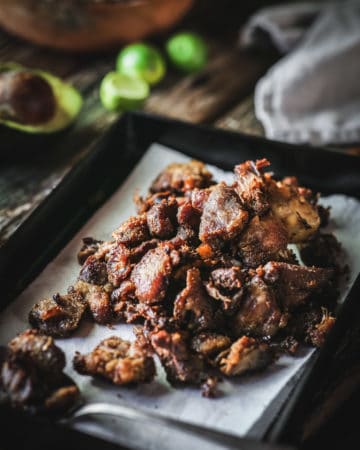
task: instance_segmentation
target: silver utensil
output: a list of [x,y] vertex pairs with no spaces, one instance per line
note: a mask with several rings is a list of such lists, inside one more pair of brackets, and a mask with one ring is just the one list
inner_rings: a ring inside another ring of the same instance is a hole
[[204,441],[204,450],[206,443],[216,445],[220,448],[243,450],[274,450],[279,449],[286,450],[290,450],[290,447],[268,445],[258,441],[241,438],[230,434],[186,422],[168,417],[131,406],[123,404],[97,403],[91,403],[80,406],[65,419],[62,420],[68,423],[81,420],[83,418],[97,416],[110,416],[129,420],[136,421],[136,425],[141,427],[141,424],[152,425],[155,429],[164,428],[180,431],[181,433],[195,437]]

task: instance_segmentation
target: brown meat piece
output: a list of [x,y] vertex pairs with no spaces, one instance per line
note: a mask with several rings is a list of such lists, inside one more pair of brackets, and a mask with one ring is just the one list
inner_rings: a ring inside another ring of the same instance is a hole
[[69,294],[65,295],[56,294],[51,298],[41,300],[40,302],[34,305],[29,314],[29,321],[32,326],[51,336],[58,337],[65,337],[75,331],[79,326],[80,321],[84,314],[86,309],[86,303],[84,300],[82,295],[76,292],[70,292]]
[[293,310],[307,301],[312,294],[316,292],[318,293],[330,286],[334,272],[332,269],[327,269],[295,265],[279,262],[269,262],[264,267],[264,280],[275,288],[277,297],[281,303],[283,308],[287,310]]
[[193,229],[194,229],[198,230],[200,222],[200,214],[198,210],[194,207],[192,206],[191,202],[188,200],[180,206],[177,213],[177,220],[179,225],[188,226]]
[[65,356],[62,350],[56,346],[53,338],[42,333],[36,329],[28,329],[15,337],[7,344],[10,351],[22,360],[28,362],[41,371],[45,373],[61,373],[65,366]]
[[95,285],[84,282],[85,281],[78,280],[72,289],[73,291],[81,294],[85,300],[88,306],[94,320],[98,323],[103,324],[107,324],[113,321],[113,315],[110,297],[113,287],[109,284],[102,286]]
[[151,303],[161,302],[165,297],[168,286],[170,282],[170,278],[173,268],[173,264],[174,260],[177,256],[177,252],[166,246],[161,246],[147,252],[137,265],[134,268],[131,275],[131,281],[134,283],[136,296],[140,302]]
[[212,174],[207,170],[205,164],[199,161],[193,160],[187,163],[174,163],[167,166],[152,183],[150,190],[153,193],[158,192],[169,191],[178,193],[194,189],[195,188],[206,188],[211,184]]
[[176,213],[177,205],[176,201],[170,202],[166,200],[161,201],[163,202],[153,205],[147,213],[147,223],[151,236],[162,239],[166,239],[171,237],[175,234],[176,224]]
[[147,218],[145,213],[140,215],[131,217],[120,225],[112,234],[112,235],[117,242],[124,244],[128,246],[136,246],[142,242],[150,239],[150,236],[147,224]]
[[219,380],[218,378],[213,376],[210,376],[202,383],[201,388],[201,392],[203,397],[208,398],[215,398],[219,397],[218,384]]
[[106,284],[108,280],[107,268],[105,262],[100,260],[94,255],[90,255],[86,260],[83,265],[79,275],[79,279],[85,282],[92,284],[98,285],[102,285]]
[[174,303],[174,317],[182,326],[186,325],[188,329],[199,331],[215,327],[216,323],[214,316],[214,312],[211,299],[207,294],[202,282],[200,272],[198,268],[192,268],[187,271],[186,286],[177,296]]
[[233,239],[240,234],[247,222],[248,218],[248,213],[242,208],[240,200],[233,189],[223,184],[219,184],[214,188],[205,204],[201,218],[199,232],[199,237],[202,242],[210,242],[219,239],[222,241],[227,241]]
[[239,267],[233,266],[235,267],[223,268],[217,269],[211,272],[209,281],[205,284],[207,292],[211,297],[222,302],[222,310],[229,315],[234,314],[239,308],[244,292],[243,286],[244,280],[244,276]]
[[139,262],[144,255],[150,250],[158,246],[159,240],[155,239],[150,239],[152,240],[146,241],[131,249],[130,255],[130,259],[131,263],[135,263]]
[[113,284],[117,288],[121,282],[127,278],[131,271],[131,267],[130,258],[131,252],[124,244],[118,243],[110,250],[107,261],[106,266],[109,282]]
[[263,264],[270,260],[277,260],[280,252],[286,251],[288,240],[287,233],[282,224],[271,214],[262,217],[254,216],[245,230],[240,236],[236,243],[237,252],[245,266],[252,267],[256,267],[261,264]]
[[267,343],[260,343],[251,337],[243,336],[232,344],[231,347],[220,354],[217,359],[218,364],[221,372],[228,376],[238,376],[248,372],[258,371],[264,369],[274,361],[274,355],[272,350]]
[[321,347],[323,346],[328,335],[334,325],[335,325],[336,319],[332,316],[323,308],[321,320],[308,330],[308,341],[310,341],[313,346],[317,347]]
[[161,330],[151,335],[151,344],[155,352],[159,357],[167,373],[167,378],[170,383],[184,383],[199,384],[201,377],[201,373],[203,369],[203,361],[196,355],[191,352],[186,341],[186,338],[184,334],[180,332],[176,332],[170,333],[165,330]]
[[152,357],[145,355],[143,351],[133,343],[122,339],[115,335],[100,342],[98,346],[90,353],[84,356],[77,351],[73,361],[74,369],[81,374],[88,375],[99,376],[109,380],[116,385],[122,385],[138,383],[143,383],[152,381],[155,375],[155,365]]
[[92,255],[98,251],[99,247],[103,242],[104,241],[97,240],[91,237],[86,237],[82,239],[83,243],[83,245],[79,251],[77,256],[79,264],[83,265],[87,258]]
[[320,224],[320,219],[317,207],[312,202],[308,200],[308,193],[303,194],[303,190],[283,183],[268,179],[267,186],[272,213],[277,219],[281,221],[287,232],[290,243],[301,243],[306,241],[318,231]]
[[191,348],[196,352],[206,357],[213,357],[231,346],[231,341],[229,337],[224,335],[213,332],[203,332],[194,336],[191,342]]
[[265,159],[261,160],[257,160],[255,163],[252,161],[248,161],[235,167],[234,171],[235,171],[236,180],[235,189],[240,198],[243,205],[246,209],[257,215],[263,215],[268,211],[270,207],[267,195],[266,187],[263,176],[259,170],[263,169],[271,164]]
[[65,356],[61,349],[56,346],[52,338],[41,334],[38,330],[26,330],[9,343],[6,356],[0,365],[0,389],[6,402],[17,408],[38,413],[59,413],[64,412],[74,405],[79,397],[79,390],[73,381],[62,372],[65,365]]
[[238,312],[231,322],[231,327],[233,332],[236,336],[240,336],[244,334],[249,334],[253,336],[262,337],[273,336],[278,332],[279,328],[283,328],[287,322],[286,315],[283,315],[277,303],[273,290],[267,286],[263,280],[258,276],[254,276],[247,288],[247,292]]
[[286,329],[287,333],[294,336],[297,339],[305,343],[317,347],[321,347],[324,343],[328,334],[335,323],[336,319],[330,315],[328,311],[324,308],[316,307],[312,305],[308,305],[307,308],[301,310],[292,316]]
[[213,189],[216,185],[212,186],[214,187],[203,189],[195,189],[191,191],[190,196],[191,205],[200,213],[202,213],[205,205]]
[[234,266],[233,267],[223,268],[216,269],[211,272],[211,278],[215,285],[216,286],[223,289],[227,291],[237,291],[243,287],[244,279],[244,275],[242,272],[240,267]]
[[309,266],[315,266],[324,268],[329,267],[338,268],[338,261],[341,254],[341,245],[333,234],[323,234],[317,233],[313,238],[300,246],[300,252],[303,263]]

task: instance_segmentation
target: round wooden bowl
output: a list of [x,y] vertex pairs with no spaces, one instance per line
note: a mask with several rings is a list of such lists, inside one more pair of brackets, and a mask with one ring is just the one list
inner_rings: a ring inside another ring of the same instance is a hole
[[37,44],[68,51],[91,51],[108,49],[117,45],[141,39],[171,27],[190,9],[194,0],[60,0],[1,0],[0,15],[0,25],[9,32]]

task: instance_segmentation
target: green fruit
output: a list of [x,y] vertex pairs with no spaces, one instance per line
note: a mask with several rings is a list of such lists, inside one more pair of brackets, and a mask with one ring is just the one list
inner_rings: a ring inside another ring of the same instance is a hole
[[[64,82],[59,78],[45,71],[34,69],[30,69],[14,63],[0,64],[0,124],[24,133],[43,134],[53,133],[63,129],[70,125],[78,115],[82,106],[82,99],[81,95],[74,87],[69,84]],[[36,101],[36,95],[28,89],[31,84],[26,89],[22,84],[24,79],[29,81],[35,81],[35,86],[39,87],[42,93],[50,94],[50,97],[42,105],[40,98],[38,104],[34,104],[34,98]],[[34,121],[25,119],[31,116],[26,111],[36,112]],[[25,111],[24,115],[19,119],[16,112],[21,110]],[[44,105],[48,107],[48,111],[40,111]],[[10,96],[7,91],[10,85],[12,89]],[[6,84],[6,88],[1,89]],[[20,106],[17,108],[13,106]]]
[[103,79],[100,86],[100,98],[102,103],[105,108],[111,111],[123,111],[137,109],[141,107],[144,101],[149,95],[150,90],[148,85],[143,79],[135,78],[116,72],[109,72]]
[[189,32],[183,32],[176,34],[169,39],[166,44],[166,49],[168,57],[172,64],[180,70],[186,73],[190,73],[199,71],[206,65],[208,57],[208,50],[207,45],[202,37],[195,33]]
[[143,43],[134,43],[123,48],[117,56],[116,67],[117,72],[127,75],[131,77],[143,79],[145,81],[150,85],[156,85],[164,77],[166,70],[166,64],[164,59],[160,52],[153,46]]

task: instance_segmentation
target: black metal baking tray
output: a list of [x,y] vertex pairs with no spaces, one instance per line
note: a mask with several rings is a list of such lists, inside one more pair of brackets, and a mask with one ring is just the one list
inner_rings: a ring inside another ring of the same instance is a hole
[[[218,166],[224,169],[231,169],[235,164],[247,159],[268,158],[272,164],[272,170],[279,176],[292,174],[298,176],[301,183],[325,194],[342,193],[360,198],[360,157],[313,147],[291,145],[242,134],[223,131],[204,126],[196,126],[140,113],[128,113],[120,119],[94,148],[92,152],[71,171],[54,191],[35,211],[0,250],[0,282],[3,290],[0,299],[0,310],[7,306],[40,272],[46,265],[65,245],[90,216],[121,184],[152,142],[157,142],[178,150],[190,156]],[[287,392],[289,398],[284,408],[273,417],[266,433],[252,435],[261,449],[265,440],[272,448],[277,448],[280,442],[299,443],[299,429],[306,413],[306,407],[327,371],[331,357],[345,332],[351,325],[351,318],[358,315],[360,307],[356,301],[360,291],[360,283],[358,279],[339,314],[337,322],[324,348],[320,351],[316,351],[297,385]],[[4,444],[9,437],[13,448],[39,449],[48,446],[50,442],[53,449],[67,446],[91,449],[119,449],[120,447],[52,423],[46,419],[29,418],[1,406],[0,411]],[[239,448],[246,449],[246,443],[239,438]],[[12,430],[22,430],[21,434]],[[270,407],[266,413],[271,414]]]

